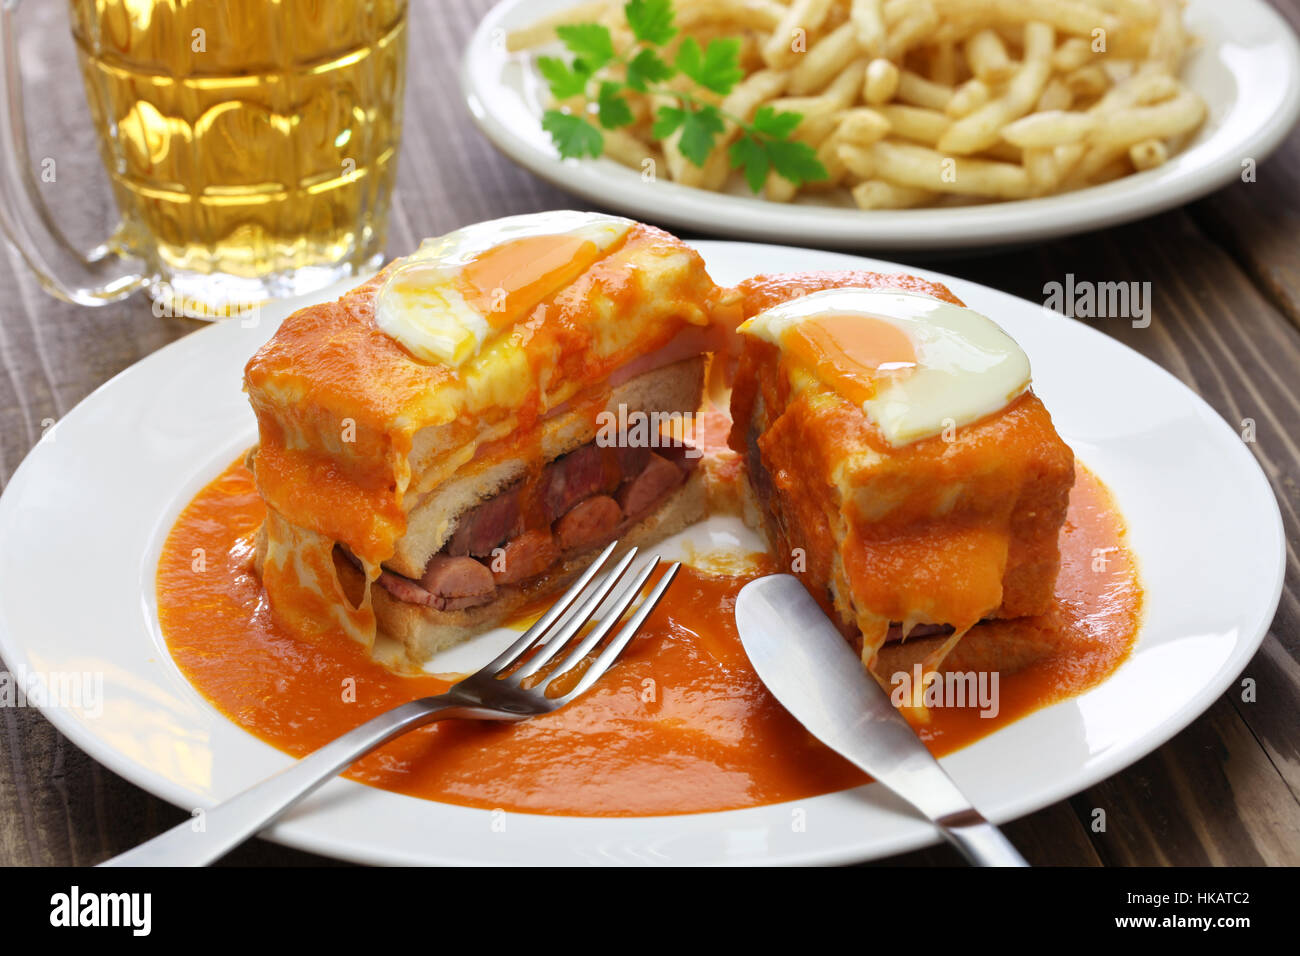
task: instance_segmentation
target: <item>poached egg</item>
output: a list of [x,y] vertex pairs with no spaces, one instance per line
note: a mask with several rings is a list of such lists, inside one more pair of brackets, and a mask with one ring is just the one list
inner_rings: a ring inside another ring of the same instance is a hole
[[976,421],[1002,409],[1030,386],[1030,364],[1016,342],[991,319],[971,309],[912,292],[888,289],[842,288],[817,292],[780,304],[741,323],[739,331],[777,346],[791,362],[791,385],[798,390],[818,382],[859,407],[891,446],[903,446]]
[[421,361],[459,367],[479,352],[487,340],[531,313],[535,307],[582,275],[594,262],[624,238],[634,222],[624,218],[594,213],[563,210],[509,217],[477,223],[436,238],[425,240],[417,251],[397,265],[379,290],[374,313],[376,325]]

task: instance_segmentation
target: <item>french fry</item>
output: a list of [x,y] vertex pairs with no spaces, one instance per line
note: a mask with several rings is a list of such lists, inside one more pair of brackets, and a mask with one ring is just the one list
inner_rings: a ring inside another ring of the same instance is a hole
[[1106,92],[1111,84],[1105,70],[1099,64],[1089,64],[1064,75],[1062,79],[1065,86],[1073,96],[1083,98],[1100,96]]
[[[904,55],[914,47],[920,45],[928,34],[932,32],[938,24],[939,19],[931,0],[907,0],[906,8],[907,12],[896,24],[890,25],[886,49],[889,58],[900,62]],[[886,6],[886,19],[888,23],[889,8],[892,4]]]
[[1135,144],[1129,148],[1129,157],[1136,171],[1143,171],[1157,167],[1167,161],[1168,153],[1164,143],[1158,139],[1150,139]]
[[1091,112],[1106,113],[1138,105],[1145,105],[1161,102],[1174,97],[1180,92],[1181,86],[1176,79],[1164,74],[1155,72],[1140,73],[1117,84],[1105,93],[1097,103],[1090,108]]
[[1034,112],[1058,110],[1069,110],[1074,103],[1075,95],[1058,75],[1052,78],[1046,85],[1035,106]]
[[955,92],[953,88],[936,83],[910,70],[901,70],[899,77],[899,82],[896,95],[899,100],[906,104],[942,111],[946,108]]
[[852,0],[850,11],[850,21],[855,27],[859,46],[864,52],[877,57],[885,50],[887,39],[882,7],[880,0]]
[[723,111],[749,121],[761,105],[777,96],[787,86],[789,74],[785,71],[765,69],[751,74],[734,87],[723,101],[722,106]]
[[858,57],[859,51],[856,26],[849,20],[817,42],[800,60],[790,72],[787,92],[792,95],[807,95],[821,91],[853,61]]
[[1015,64],[1011,61],[1001,37],[994,30],[986,28],[972,35],[965,43],[965,54],[971,70],[975,77],[990,85],[996,85],[1006,81],[1015,71]]
[[840,143],[836,150],[837,160],[844,165],[848,172],[860,179],[869,179],[874,176],[876,167],[870,149],[847,143]]
[[944,111],[950,118],[958,119],[968,115],[986,104],[992,96],[992,92],[989,86],[983,79],[973,78],[956,89]]
[[1045,111],[1031,114],[1009,124],[1001,130],[1003,139],[1021,148],[1038,148],[1065,145],[1082,141],[1097,127],[1098,117],[1094,114],[1060,111]]
[[621,129],[603,131],[606,155],[618,162],[635,169],[641,169],[643,162],[647,159],[653,160],[655,170],[663,167],[665,161],[662,152],[658,147],[643,141]]
[[1025,26],[1025,50],[1023,63],[1008,83],[1003,95],[952,124],[937,145],[943,153],[967,155],[987,148],[999,140],[1002,127],[1029,112],[1041,94],[1050,73],[1050,59],[1054,46],[1054,29],[1044,22],[1031,22]]
[[1184,90],[1172,99],[1151,105],[1130,107],[1105,114],[1090,139],[1098,146],[1122,146],[1125,150],[1132,145],[1151,139],[1164,139],[1181,135],[1195,128],[1203,121],[1206,110],[1204,101],[1194,93]]
[[1159,11],[1158,21],[1151,38],[1147,53],[1147,59],[1152,68],[1164,73],[1172,75],[1177,72],[1186,49],[1187,43],[1182,21],[1182,11],[1178,0],[1157,0]]
[[885,137],[891,131],[890,123],[879,110],[862,107],[857,107],[844,112],[840,117],[836,135],[843,141],[862,146],[867,146]]
[[1052,60],[1053,70],[1062,73],[1069,73],[1092,62],[1094,57],[1090,42],[1080,37],[1070,37],[1063,41],[1053,55]]
[[1023,165],[1030,182],[1032,191],[1036,194],[1043,194],[1053,189],[1061,177],[1054,148],[1025,148],[1023,156]]
[[900,70],[892,61],[882,58],[870,60],[865,73],[863,97],[870,106],[882,104],[895,97],[900,81]]
[[780,68],[793,66],[800,54],[795,49],[796,38],[802,37],[805,42],[808,34],[818,29],[829,14],[832,4],[831,0],[794,0],[781,20],[761,48],[763,58],[769,66]]
[[774,172],[770,172],[765,180],[763,188],[764,197],[769,201],[786,203],[791,201],[797,193],[797,187],[790,181],[779,176]]
[[926,147],[881,141],[870,147],[878,178],[902,185],[938,192],[970,195],[1000,199],[1018,199],[1028,197],[1031,192],[1028,176],[1023,167],[1009,163],[949,156]]
[[880,107],[878,112],[887,121],[891,135],[932,146],[936,145],[952,124],[952,119],[942,112],[921,107],[894,104]]
[[876,180],[867,180],[854,186],[851,190],[852,196],[859,209],[900,209],[911,208],[932,202],[936,197],[935,192]]

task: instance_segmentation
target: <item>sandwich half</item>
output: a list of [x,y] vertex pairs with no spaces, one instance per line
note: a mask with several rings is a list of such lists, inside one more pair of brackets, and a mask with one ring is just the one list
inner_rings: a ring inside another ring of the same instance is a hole
[[508,620],[561,589],[612,539],[626,546],[651,543],[704,517],[705,496],[697,458],[682,427],[700,407],[708,357],[723,341],[710,316],[719,293],[696,252],[660,230],[620,218],[578,212],[551,212],[480,223],[435,240],[337,301],[295,312],[247,365],[245,384],[259,423],[259,444],[248,456],[268,512],[258,540],[258,562],[273,612],[300,633],[320,635],[341,629],[392,668],[416,667],[439,650]]
[[889,640],[930,638],[924,668],[934,672],[965,633],[982,619],[1042,614],[1051,607],[1059,561],[1058,540],[1074,478],[1073,456],[1030,387],[1029,362],[1014,341],[988,318],[964,307],[944,286],[911,277],[860,272],[755,277],[739,286],[744,316],[732,403],[731,445],[744,459],[755,513],[782,568],[795,573],[847,636],[860,643],[864,664],[875,671],[879,649]]

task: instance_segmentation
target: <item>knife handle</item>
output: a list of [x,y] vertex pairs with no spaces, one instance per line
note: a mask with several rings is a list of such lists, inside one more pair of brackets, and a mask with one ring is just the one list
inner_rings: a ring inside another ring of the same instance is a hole
[[998,828],[990,824],[974,807],[960,812],[948,815],[935,821],[944,837],[974,866],[1022,867],[1030,866]]

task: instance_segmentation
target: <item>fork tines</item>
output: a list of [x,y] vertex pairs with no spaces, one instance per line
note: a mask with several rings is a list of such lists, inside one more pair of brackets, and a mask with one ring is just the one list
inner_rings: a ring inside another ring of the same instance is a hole
[[[609,597],[605,614],[575,645],[544,679],[528,689],[542,694],[563,675],[568,673],[595,650],[633,605],[660,562],[655,555],[610,598],[612,593],[635,559],[639,549],[631,547],[577,607],[573,606],[619,546],[613,541],[593,562],[564,594],[519,639],[478,673],[484,676],[491,676],[516,687],[543,668],[572,642]],[[585,691],[613,664],[667,590],[681,565],[674,562],[612,640],[602,650],[573,687],[553,701],[559,704]]]

